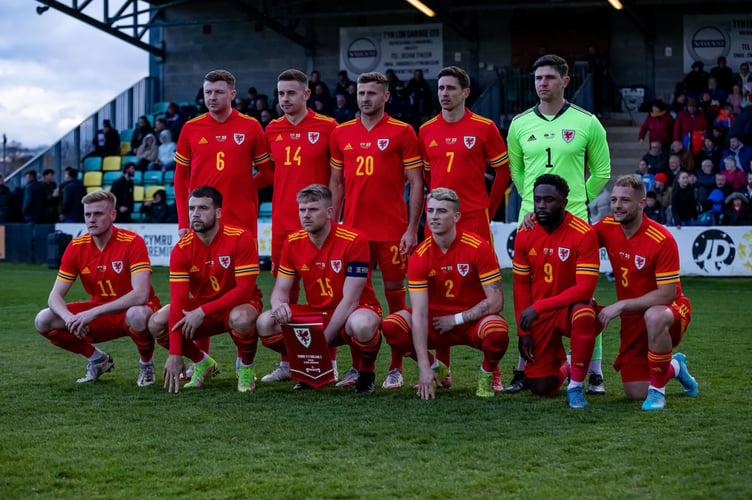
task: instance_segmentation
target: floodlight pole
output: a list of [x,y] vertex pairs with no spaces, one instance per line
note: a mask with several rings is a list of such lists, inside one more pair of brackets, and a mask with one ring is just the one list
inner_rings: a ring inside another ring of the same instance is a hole
[[7,140],[7,136],[4,132],[2,137],[3,139],[3,166],[2,171],[3,177],[6,173],[6,162],[7,158],[6,151]]

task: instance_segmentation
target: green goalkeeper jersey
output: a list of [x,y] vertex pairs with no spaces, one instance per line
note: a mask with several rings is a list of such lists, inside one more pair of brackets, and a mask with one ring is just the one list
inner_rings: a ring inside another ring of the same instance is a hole
[[[537,105],[516,116],[512,121],[509,130],[507,140],[511,176],[523,200],[519,216],[520,223],[525,214],[533,210],[533,190],[536,179],[543,174],[555,174],[565,178],[570,188],[567,211],[584,220],[588,220],[587,203],[595,198],[606,185],[610,177],[610,158],[605,129],[593,114],[571,103],[566,103],[557,115],[551,118],[542,114]],[[586,168],[591,175],[586,182]]]

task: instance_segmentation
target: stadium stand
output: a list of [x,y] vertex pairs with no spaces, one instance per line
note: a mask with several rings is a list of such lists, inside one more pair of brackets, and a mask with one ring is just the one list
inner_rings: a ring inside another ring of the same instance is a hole
[[102,166],[101,170],[106,171],[119,171],[122,169],[121,160],[121,156],[116,156],[108,156],[103,158],[102,162]]

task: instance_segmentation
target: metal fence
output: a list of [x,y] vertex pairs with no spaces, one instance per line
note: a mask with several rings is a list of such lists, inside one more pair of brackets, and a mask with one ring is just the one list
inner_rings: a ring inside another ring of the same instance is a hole
[[98,129],[100,129],[104,120],[110,120],[115,130],[120,130],[134,128],[138,117],[148,113],[152,104],[158,95],[158,79],[154,77],[145,77],[96,111],[46,150],[40,153],[10,174],[6,178],[6,183],[12,190],[23,185],[23,172],[29,169],[34,169],[39,173],[48,168],[55,170],[58,185],[61,181],[62,169],[66,166],[80,167],[81,158],[94,149],[92,141]]

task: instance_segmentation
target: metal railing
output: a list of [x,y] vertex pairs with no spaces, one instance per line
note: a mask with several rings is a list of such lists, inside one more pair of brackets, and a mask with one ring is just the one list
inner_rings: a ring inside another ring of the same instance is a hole
[[101,128],[103,121],[108,118],[117,131],[133,128],[139,116],[147,114],[158,96],[158,79],[154,77],[146,77],[118,95],[91,115],[47,149],[34,157],[8,175],[5,180],[7,185],[12,189],[23,186],[23,172],[29,169],[34,169],[39,173],[48,168],[55,170],[57,183],[61,183],[62,169],[66,166],[72,166],[80,169],[81,158],[94,149],[92,142],[97,130]]

